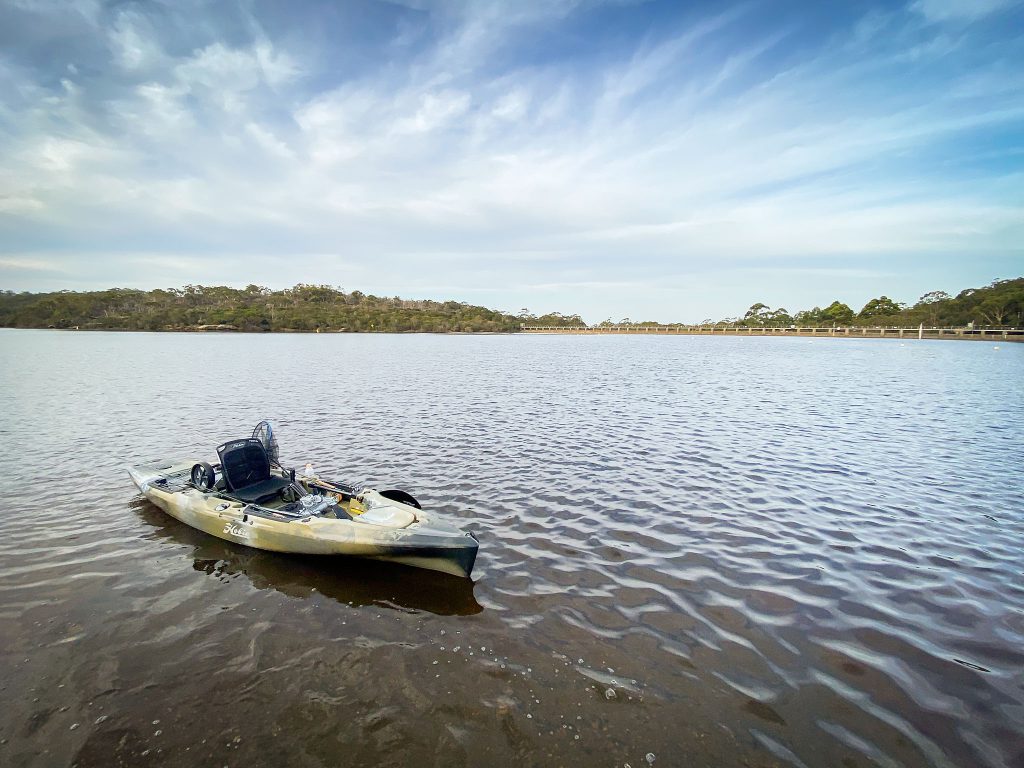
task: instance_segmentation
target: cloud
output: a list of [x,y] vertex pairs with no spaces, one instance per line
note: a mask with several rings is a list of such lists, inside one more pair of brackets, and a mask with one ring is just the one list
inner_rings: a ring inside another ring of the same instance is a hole
[[134,11],[124,11],[118,15],[107,35],[107,41],[118,65],[125,70],[133,71],[154,68],[166,62],[166,58],[153,35],[153,30],[145,17]]
[[437,92],[427,93],[420,98],[415,114],[410,117],[399,120],[395,127],[395,133],[413,133],[433,131],[446,126],[466,112],[470,104],[470,96],[466,93],[449,90]]
[[11,258],[0,258],[0,271],[4,271],[8,270],[13,271],[42,272],[62,272],[64,271],[60,266],[48,261],[37,259]]
[[953,20],[975,20],[1008,8],[1015,4],[1016,0],[917,0],[911,4],[911,8],[929,20],[938,22]]

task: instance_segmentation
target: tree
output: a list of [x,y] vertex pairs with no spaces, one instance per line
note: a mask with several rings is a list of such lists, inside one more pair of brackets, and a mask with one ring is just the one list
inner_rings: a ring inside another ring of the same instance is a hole
[[939,290],[929,292],[921,296],[913,309],[918,312],[912,319],[921,321],[925,320],[931,325],[937,325],[942,314],[950,309],[954,301],[952,297],[944,291]]
[[927,305],[933,304],[939,302],[949,301],[952,297],[945,291],[938,290],[929,292],[921,296],[916,306]]
[[862,309],[858,316],[861,319],[889,316],[899,314],[903,307],[884,295],[878,298],[870,300]]
[[746,323],[760,326],[764,325],[770,309],[768,305],[759,302],[751,306],[745,314],[743,319]]
[[832,326],[850,324],[854,318],[853,310],[847,305],[837,300],[821,311],[821,321]]
[[978,310],[981,315],[989,324],[998,326],[1003,325],[1005,320],[1011,309],[1011,301],[1008,297],[994,296],[984,301],[978,306]]

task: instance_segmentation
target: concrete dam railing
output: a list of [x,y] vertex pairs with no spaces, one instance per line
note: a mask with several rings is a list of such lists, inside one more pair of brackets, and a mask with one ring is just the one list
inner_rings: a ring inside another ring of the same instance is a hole
[[625,334],[670,335],[768,336],[866,338],[965,340],[1024,342],[1024,329],[1010,328],[971,328],[879,327],[832,327],[826,328],[774,327],[662,326],[531,326],[523,324],[520,329],[526,333],[557,334]]

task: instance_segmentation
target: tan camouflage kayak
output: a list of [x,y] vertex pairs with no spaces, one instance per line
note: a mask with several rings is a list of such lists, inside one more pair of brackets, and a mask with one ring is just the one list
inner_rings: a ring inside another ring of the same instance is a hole
[[476,537],[421,509],[414,498],[402,491],[380,491],[334,483],[276,465],[276,443],[269,453],[257,438],[229,442],[218,449],[222,462],[214,465],[191,459],[159,461],[128,467],[131,479],[148,500],[179,521],[222,539],[263,550],[312,555],[342,555],[388,561],[469,578],[479,549]]

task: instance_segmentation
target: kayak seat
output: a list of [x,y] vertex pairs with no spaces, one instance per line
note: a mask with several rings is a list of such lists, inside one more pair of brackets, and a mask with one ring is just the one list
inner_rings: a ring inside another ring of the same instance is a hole
[[288,480],[284,478],[272,476],[261,482],[241,488],[228,491],[232,496],[243,502],[255,504],[261,504],[277,498],[281,490],[290,484]]
[[270,473],[270,462],[266,450],[259,440],[248,438],[228,442],[216,448],[220,459],[225,490],[236,498],[244,502],[258,504],[271,500],[277,496],[281,490],[290,485],[290,479]]

